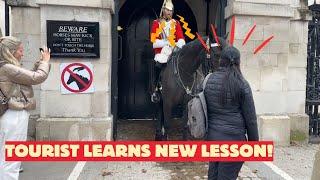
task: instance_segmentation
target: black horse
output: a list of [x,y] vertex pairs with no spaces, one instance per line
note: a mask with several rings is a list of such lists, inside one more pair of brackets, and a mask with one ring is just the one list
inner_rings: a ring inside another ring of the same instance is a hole
[[[221,38],[219,38],[220,42],[220,46],[211,47],[208,52],[205,48],[209,46],[205,46],[204,42],[197,39],[187,44],[181,49],[176,52],[174,52],[167,64],[166,68],[164,68],[161,74],[162,91],[161,89],[162,98],[159,104],[156,125],[156,129],[155,140],[167,140],[167,136],[173,108],[181,104],[184,110],[183,117],[184,122],[183,139],[186,140],[188,135],[187,116],[187,108],[186,104],[191,98],[190,94],[196,90],[196,84],[200,82],[196,80],[195,74],[197,70],[201,69],[199,65],[202,65],[203,78],[210,70],[211,72],[219,67],[219,62],[220,54],[223,48],[227,46],[227,43]],[[207,37],[202,39],[207,39]]]
[[[73,74],[75,75],[71,75],[70,73],[70,75],[67,82],[68,85],[72,83],[72,82],[76,82],[77,85],[79,89],[80,90],[84,88],[86,84],[89,84],[89,82],[88,78],[82,76],[82,75],[75,73]],[[75,68],[73,71],[73,72],[78,71],[80,71],[84,69],[83,67],[78,67],[80,68]],[[75,76],[78,78],[73,77]],[[78,81],[80,80],[83,82]]]

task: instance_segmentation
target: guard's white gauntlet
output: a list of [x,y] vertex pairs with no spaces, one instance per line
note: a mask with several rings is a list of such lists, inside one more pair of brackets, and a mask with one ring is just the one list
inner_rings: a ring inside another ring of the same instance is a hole
[[182,48],[186,43],[184,39],[179,39],[177,43],[176,44],[177,47]]
[[170,43],[166,40],[162,39],[156,39],[156,40],[153,44],[153,48],[162,48]]

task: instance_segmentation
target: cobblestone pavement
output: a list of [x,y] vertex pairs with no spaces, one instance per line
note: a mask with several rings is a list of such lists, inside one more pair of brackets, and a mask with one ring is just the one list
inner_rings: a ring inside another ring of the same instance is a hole
[[[208,163],[202,162],[169,162],[165,163],[149,162],[87,162],[82,170],[78,179],[83,180],[120,180],[124,179],[135,180],[165,180],[169,179],[176,180],[189,180],[207,179]],[[302,146],[294,145],[296,146],[284,147],[275,147],[275,159],[274,164],[289,175],[295,180],[305,180],[310,179],[313,163],[314,154],[320,145],[306,145]],[[67,179],[76,165],[73,163],[44,163],[32,162],[30,163],[23,163],[24,165],[25,172],[21,174],[21,180],[46,180]],[[153,140],[154,127],[152,121],[123,121],[118,124],[118,141],[127,140]],[[255,180],[264,179],[276,180],[285,179],[278,176],[274,176],[270,178],[270,174],[277,174],[269,168],[269,170],[264,167],[262,169],[258,167],[263,165],[264,163],[257,162],[259,166],[254,166],[250,163],[245,163],[239,174],[238,180]],[[173,133],[170,133],[171,140],[182,140],[181,134],[180,122],[173,122],[179,125],[174,124]],[[263,177],[269,177],[269,178],[261,178]]]
[[[109,162],[109,163],[97,165],[96,163],[89,163],[86,168],[82,173],[80,179],[97,179],[97,174],[101,174],[99,179],[160,179],[184,180],[191,179],[189,180],[207,179],[208,163],[200,162],[167,162],[163,163],[149,162]],[[154,126],[152,121],[120,121],[118,124],[118,140],[153,140],[154,134]],[[239,174],[239,180],[252,179],[259,180],[258,176],[250,169],[245,164]],[[175,129],[168,136],[173,140],[182,140],[182,130],[181,121],[175,121],[172,125]],[[101,172],[96,172],[98,168]]]
[[[189,163],[173,162],[167,163],[145,162],[112,162],[108,163],[103,163],[99,164],[95,163],[87,163],[85,170],[81,174],[79,180],[96,179],[100,180],[104,179],[119,180],[121,179],[136,180],[175,180],[197,180],[208,179],[207,174],[208,167],[207,163]],[[246,166],[244,166],[239,174],[238,180],[246,180],[251,179],[256,180],[260,180],[255,173]]]

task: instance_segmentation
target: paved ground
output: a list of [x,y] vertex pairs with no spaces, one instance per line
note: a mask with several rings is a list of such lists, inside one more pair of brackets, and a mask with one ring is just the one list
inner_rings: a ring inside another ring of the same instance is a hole
[[[166,180],[170,179],[175,180],[193,180],[208,179],[207,174],[207,167],[206,163],[164,163],[146,162],[148,163],[140,162],[120,162],[118,163],[99,163],[101,164],[93,163],[88,163],[86,166],[86,170],[82,172],[79,179],[83,180],[90,179],[105,179],[118,180],[122,179],[143,180],[141,179],[150,180],[152,179],[157,180]],[[247,178],[252,179],[260,179],[245,165],[240,174],[241,178],[238,179],[243,179]]]
[[[149,180],[153,179],[160,180],[165,180],[169,179],[176,180],[188,180],[207,179],[207,171],[208,167],[207,163],[197,162],[186,163],[176,162],[165,163],[147,162],[88,162],[84,164],[79,163],[76,169],[76,163],[22,163],[25,170],[20,177],[21,180],[59,180],[63,179],[100,180],[111,179],[118,180],[126,179]],[[275,160],[273,163],[294,179],[310,179],[314,154],[319,145],[308,145],[306,146],[277,147],[275,151]],[[154,127],[152,121],[131,121],[127,122],[121,121],[118,126],[118,140],[153,140]],[[273,180],[282,179],[289,179],[274,172],[274,168],[269,166],[262,162],[255,163],[246,163],[241,170],[238,180],[248,180],[269,179]],[[175,128],[173,133],[169,133],[172,140],[181,140],[181,128]],[[181,126],[180,122],[174,122],[173,126],[177,127]],[[69,178],[70,174],[77,171],[80,172],[71,175],[72,178]]]
[[[172,162],[168,163],[142,162],[87,162],[78,177],[73,179],[86,180],[121,180],[125,179],[136,180],[166,180],[170,179],[175,180],[185,180],[190,179],[194,180],[207,179],[207,171],[208,167],[206,163],[176,163]],[[74,163],[23,163],[24,172],[20,174],[20,180],[59,180],[68,179],[76,164]],[[243,166],[238,179],[254,179],[256,180],[261,179],[246,166]]]
[[311,177],[313,168],[314,156],[317,150],[319,150],[320,146],[319,144],[315,145],[316,144],[309,144],[302,146],[296,145],[288,147],[279,147],[275,149],[275,160],[273,163],[287,173],[296,180],[305,180],[307,176],[308,177]]

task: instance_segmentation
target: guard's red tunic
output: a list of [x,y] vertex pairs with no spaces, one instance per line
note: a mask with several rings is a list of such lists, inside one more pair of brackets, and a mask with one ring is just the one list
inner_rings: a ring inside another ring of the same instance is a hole
[[[171,23],[167,25],[168,26],[172,25],[170,24],[173,23],[175,23],[175,31],[174,36],[175,42],[177,42],[181,39],[184,40],[184,37],[182,29],[180,24],[178,20],[173,19],[172,18]],[[151,31],[151,37],[153,33],[156,33],[156,31],[160,26],[160,20],[154,20],[153,23]],[[160,40],[164,38],[163,31],[162,29],[161,31],[162,33],[158,36],[155,38]],[[161,52],[162,48],[154,48],[155,54],[157,54]],[[171,34],[167,34],[167,40],[170,35]],[[170,29],[171,31],[171,28]]]

